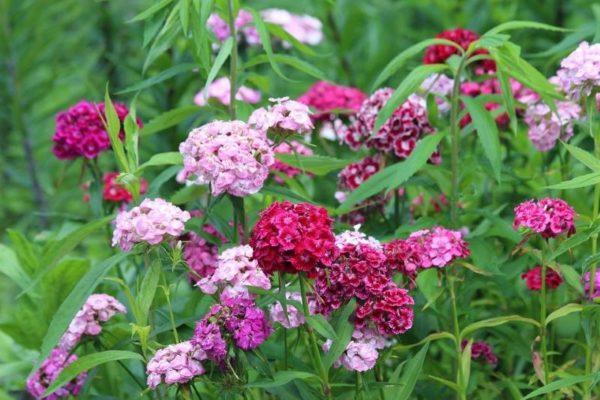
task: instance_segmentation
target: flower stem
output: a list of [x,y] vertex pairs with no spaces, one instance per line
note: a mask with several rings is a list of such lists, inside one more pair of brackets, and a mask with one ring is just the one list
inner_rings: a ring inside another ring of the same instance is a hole
[[236,114],[235,97],[237,92],[236,88],[237,70],[237,59],[238,55],[237,42],[237,33],[235,25],[235,20],[233,0],[228,0],[228,21],[230,32],[234,42],[232,48],[230,56],[230,74],[229,78],[230,82],[230,97],[229,112],[231,120],[236,120]]
[[360,400],[364,399],[363,398],[362,393],[362,387],[363,385],[362,380],[362,376],[361,372],[357,371],[356,372],[356,389],[355,399]]
[[450,119],[451,145],[451,207],[450,214],[452,224],[456,229],[458,222],[458,209],[459,185],[460,181],[459,174],[459,156],[460,134],[460,128],[458,118],[459,109],[460,83],[460,77],[468,59],[468,55],[464,54],[457,68],[452,91],[452,95],[450,100],[451,104]]
[[549,371],[547,351],[547,339],[546,322],[547,306],[546,302],[547,298],[546,293],[546,283],[547,267],[542,252],[542,270],[541,283],[540,306],[540,336],[541,344],[540,342],[543,367],[543,374],[544,380],[543,385],[549,384]]
[[455,339],[456,361],[456,383],[460,390],[457,394],[457,398],[461,400],[466,399],[466,388],[464,388],[462,384],[461,359],[462,350],[460,340],[460,326],[458,320],[458,314],[454,284],[451,274],[448,269],[445,269],[450,294],[451,302],[451,310],[453,329]]
[[[289,317],[287,307],[286,295],[285,286],[284,273],[280,271],[279,274],[279,293],[281,297],[281,302],[284,314],[289,324]],[[288,368],[288,345],[287,328],[284,327],[283,331],[284,347],[284,369],[287,370]]]

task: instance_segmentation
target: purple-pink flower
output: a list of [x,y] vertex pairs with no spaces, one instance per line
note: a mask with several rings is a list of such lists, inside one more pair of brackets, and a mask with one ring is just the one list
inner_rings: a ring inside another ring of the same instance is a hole
[[[272,8],[261,11],[261,16],[265,22],[281,26],[287,32],[299,42],[311,45],[317,45],[322,41],[323,37],[321,21],[311,16],[305,14],[301,15],[294,14],[282,9]],[[283,47],[291,47],[287,42],[283,42]]]
[[69,352],[58,348],[54,348],[47,359],[43,361],[38,370],[28,377],[26,384],[27,390],[33,398],[50,400],[65,399],[72,396],[77,397],[82,388],[87,376],[86,372],[81,373],[47,397],[43,395],[50,386],[58,377],[63,369],[77,360],[77,356],[73,354],[69,356]]
[[[213,99],[223,105],[229,105],[230,101],[231,87],[229,78],[225,77],[222,77],[217,79],[207,88],[196,94],[194,98],[194,103],[199,106],[206,106],[209,100]],[[245,86],[240,86],[237,91],[234,99],[250,104],[255,104],[261,101],[261,95],[260,91],[249,88]]]
[[365,93],[358,89],[353,87],[338,85],[325,81],[318,81],[311,86],[302,96],[298,98],[298,101],[311,107],[316,111],[311,117],[315,120],[333,120],[333,112],[354,114],[359,110],[366,97]]
[[[286,301],[287,317],[282,302],[277,301],[270,307],[269,312],[271,321],[279,323],[287,329],[290,329],[298,327],[304,324],[306,320],[302,310],[301,302],[302,302],[300,293],[296,292],[287,292],[286,295],[287,303]],[[308,298],[309,313],[313,315],[316,311],[316,302],[313,296]]]
[[[249,45],[255,45],[260,43],[260,38],[255,26],[252,24],[253,20],[252,16],[248,11],[241,9],[238,13],[234,22],[235,28],[238,33],[238,36]],[[222,42],[231,36],[231,32],[228,23],[216,13],[212,13],[207,20],[207,26],[214,34],[218,41]]]
[[124,211],[118,214],[115,223],[115,228],[113,234],[112,245],[115,246],[119,245],[124,251],[130,251],[135,244],[144,242],[150,245],[155,245],[160,243],[169,237],[178,237],[183,234],[185,228],[184,224],[191,218],[189,212],[183,210],[169,202],[160,198],[154,199],[144,199],[140,205],[128,211]]
[[[476,341],[472,343],[471,350],[471,359],[482,362],[490,365],[495,368],[499,360],[498,359],[492,348],[489,344],[484,341]],[[466,339],[461,342],[461,348],[464,350],[468,342]]]
[[600,88],[600,44],[596,43],[591,45],[585,41],[580,43],[578,47],[574,51],[561,61],[561,68],[556,72],[561,86],[569,98],[578,101],[590,95],[593,90]]
[[147,384],[150,389],[154,389],[163,382],[168,385],[186,383],[205,372],[201,362],[207,358],[205,353],[199,347],[195,346],[188,340],[183,342],[171,345],[157,351],[148,363],[146,367],[147,375]]
[[112,318],[116,313],[127,313],[125,306],[112,296],[105,294],[92,294],[86,301],[82,307],[75,316],[59,343],[59,347],[63,350],[70,351],[79,343],[84,336],[96,336],[100,334],[102,330],[101,323],[105,322]]
[[241,121],[214,121],[191,131],[187,139],[180,144],[180,152],[183,156],[183,165],[182,178],[191,181],[196,184],[210,184],[213,195],[217,196],[223,193],[227,193],[240,197],[256,193],[261,189],[268,176],[269,168],[274,162],[273,151],[269,145],[264,131],[254,129]]
[[539,234],[545,238],[557,237],[562,234],[569,236],[575,232],[574,218],[576,214],[573,208],[562,199],[556,199],[547,197],[538,201],[529,200],[520,204],[514,209],[515,217],[513,225],[515,229],[523,228]]
[[306,135],[311,133],[314,127],[311,117],[311,113],[309,109],[306,105],[285,97],[284,98],[268,99],[274,103],[266,108],[260,108],[254,111],[250,116],[248,121],[249,125],[255,129],[265,132],[272,132],[272,133],[285,136],[295,134]]
[[[352,371],[365,372],[375,367],[379,354],[379,350],[384,348],[386,344],[385,338],[374,329],[365,328],[354,330],[351,340],[346,347],[344,352],[339,359],[334,362],[335,367],[342,366],[348,370]],[[329,351],[333,340],[328,339],[323,346],[323,351]]]
[[433,74],[422,82],[420,87],[423,92],[434,94],[436,103],[440,112],[445,113],[449,112],[450,108],[450,103],[448,100],[451,95],[454,83],[454,80],[443,74]]
[[[600,297],[600,270],[599,268],[596,272],[594,282],[593,281],[594,289],[593,294],[590,299],[590,300],[594,300],[599,297]],[[583,280],[585,292],[586,296],[589,297],[590,287],[590,278],[591,274],[590,272],[586,272],[583,277]]]

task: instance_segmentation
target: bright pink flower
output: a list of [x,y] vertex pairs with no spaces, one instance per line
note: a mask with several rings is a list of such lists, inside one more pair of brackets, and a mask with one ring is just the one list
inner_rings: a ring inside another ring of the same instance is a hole
[[513,225],[515,229],[524,228],[540,234],[545,238],[557,237],[562,234],[569,236],[575,232],[574,218],[576,214],[573,208],[562,199],[545,198],[536,202],[532,200],[521,203],[514,209],[515,217]]
[[81,373],[69,382],[58,389],[52,394],[48,396],[44,396],[45,392],[58,377],[63,369],[77,360],[77,356],[73,354],[69,356],[69,352],[58,348],[54,348],[47,359],[43,361],[39,369],[29,376],[26,383],[27,390],[32,397],[36,399],[55,400],[68,398],[72,396],[76,398],[82,388],[87,376],[86,372]]
[[310,117],[311,113],[308,107],[304,104],[286,98],[269,99],[273,104],[266,108],[260,108],[254,111],[250,116],[247,123],[254,129],[264,132],[271,132],[279,135],[286,136],[294,134],[306,135],[311,133],[314,128],[313,122]]
[[[249,45],[255,45],[260,43],[260,38],[255,26],[253,24],[253,19],[252,14],[245,10],[240,9],[234,22],[235,28],[238,33],[239,39]],[[207,20],[207,26],[214,34],[218,41],[222,42],[231,36],[231,32],[228,23],[216,13],[212,13]]]
[[[366,328],[368,329],[355,329],[351,340],[346,347],[344,353],[333,363],[336,368],[342,366],[348,370],[353,371],[364,372],[373,368],[377,361],[379,354],[379,350],[385,348],[385,338],[375,330]],[[323,346],[323,350],[327,352],[331,348],[332,340],[328,339]]]
[[[119,176],[119,172],[109,172],[104,174],[103,179],[103,199],[108,202],[120,203],[130,203],[133,199],[132,194],[123,186],[117,182],[117,177]],[[147,191],[148,185],[147,181],[142,178],[140,181],[140,194],[143,194]]]
[[[313,150],[296,141],[292,141],[288,142],[282,142],[274,148],[274,154],[289,154],[305,156],[309,156],[313,154]],[[302,172],[300,169],[291,166],[275,158],[275,161],[271,168],[271,171],[277,171],[284,174],[288,177],[292,178],[298,175]],[[284,180],[276,174],[274,174],[275,181],[279,183],[284,183]]]
[[557,71],[557,75],[560,81],[562,87],[570,98],[577,101],[590,95],[594,89],[600,88],[600,44],[596,43],[591,45],[585,41],[580,43],[578,47],[571,54],[561,61],[561,68]]
[[[591,298],[591,300],[595,300],[596,298],[600,297],[600,269],[597,271],[595,275],[594,283],[594,292]],[[585,290],[586,297],[588,297],[589,299],[590,283],[590,277],[591,273],[590,272],[586,272],[583,277],[583,281]]]
[[311,107],[317,111],[311,117],[315,120],[328,120],[332,119],[332,112],[345,112],[351,114],[357,113],[366,97],[366,94],[357,88],[333,84],[326,81],[318,81],[311,86],[302,96],[298,98],[299,102]]
[[[458,49],[452,46],[441,44],[437,44],[428,47],[425,52],[423,60],[423,64],[437,64],[446,62],[452,55],[458,55]],[[437,35],[436,38],[445,39],[456,43],[466,51],[471,43],[479,39],[479,35],[472,31],[460,28],[453,29],[444,31]],[[480,74],[487,73],[492,73],[497,69],[493,60],[484,60],[477,63],[476,71]],[[475,52],[474,55],[479,55],[488,54],[487,50],[480,49]]]
[[[524,281],[525,279],[526,287],[530,290],[537,291],[541,290],[542,284],[542,267],[538,265],[522,274],[521,277]],[[563,281],[562,277],[556,271],[551,268],[546,268],[546,287],[549,289],[556,289]]]
[[[231,87],[229,78],[225,77],[222,77],[217,79],[207,88],[196,94],[194,98],[194,103],[199,106],[206,106],[208,100],[213,99],[223,105],[230,105],[230,94]],[[240,86],[236,94],[235,99],[249,104],[255,104],[261,101],[261,93],[258,91],[244,86]]]
[[148,363],[146,367],[147,375],[147,384],[150,389],[155,389],[159,384],[163,382],[168,385],[187,383],[197,376],[204,374],[205,371],[200,361],[207,359],[206,355],[199,347],[195,346],[189,341],[183,342],[171,345],[157,351]]
[[[471,357],[473,360],[477,360],[490,365],[493,367],[497,367],[498,359],[492,348],[489,344],[484,341],[474,341],[471,346]],[[464,350],[468,342],[466,339],[461,342],[461,348]]]
[[269,274],[278,271],[294,273],[305,272],[310,276],[316,276],[316,268],[331,265],[336,253],[332,228],[333,221],[328,215],[326,209],[306,203],[294,204],[288,202],[276,202],[262,212],[251,234],[250,243],[254,251],[254,256],[263,270]]

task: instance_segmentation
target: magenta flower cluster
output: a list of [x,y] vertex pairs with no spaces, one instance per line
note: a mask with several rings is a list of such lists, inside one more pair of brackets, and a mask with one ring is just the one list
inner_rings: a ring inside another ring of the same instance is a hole
[[[209,100],[214,100],[223,105],[230,105],[231,89],[229,78],[225,77],[222,77],[217,79],[208,87],[196,94],[194,98],[194,103],[199,106],[206,106]],[[250,104],[255,104],[261,101],[261,92],[245,86],[240,86],[236,92],[235,99]]]
[[578,47],[574,51],[561,61],[560,68],[557,72],[557,76],[560,82],[560,85],[566,93],[569,98],[578,101],[588,96],[595,90],[600,89],[600,44],[596,43],[591,45],[585,41],[580,43]]
[[266,132],[270,132],[277,135],[287,136],[293,134],[297,134],[306,135],[311,133],[314,127],[311,117],[311,113],[309,109],[306,105],[285,97],[284,98],[268,99],[273,103],[266,108],[260,108],[254,111],[250,116],[248,122],[251,127],[260,131]]
[[[338,360],[334,361],[334,366],[338,367],[342,366],[348,370],[353,371],[364,372],[372,369],[375,365],[379,355],[379,351],[385,347],[386,343],[385,337],[373,329],[365,328],[367,329],[357,329],[353,332],[352,337],[345,350]],[[332,343],[332,339],[328,339],[323,346],[323,351],[329,351]]]
[[[297,141],[293,140],[289,142],[282,142],[273,149],[276,154],[290,154],[304,156],[309,156],[313,154],[313,151],[308,147]],[[271,168],[271,171],[281,173],[290,178],[292,178],[298,175],[302,172],[299,168],[293,167],[279,160],[275,159],[275,161]],[[276,174],[274,176],[275,181],[279,183],[284,183],[284,180]]]
[[264,131],[254,129],[241,121],[214,121],[191,131],[185,141],[181,143],[179,149],[183,157],[183,164],[182,179],[191,181],[196,184],[210,184],[212,192],[215,196],[225,193],[240,197],[256,193],[260,190],[269,173],[269,168],[274,162],[273,152],[268,143]]
[[140,205],[128,211],[124,211],[118,214],[115,221],[115,228],[113,234],[112,245],[115,246],[119,245],[124,251],[130,251],[136,243],[145,243],[149,245],[155,245],[160,243],[170,237],[178,237],[184,233],[185,226],[184,225],[191,217],[189,212],[183,210],[167,201],[160,198],[154,199],[144,199]]
[[126,313],[127,311],[124,305],[112,296],[105,294],[92,294],[86,301],[83,306],[71,322],[67,330],[59,342],[59,347],[63,350],[70,351],[81,341],[84,336],[96,336],[100,334],[102,330],[101,323],[106,322],[118,313]]
[[87,376],[86,372],[81,373],[48,396],[44,396],[45,392],[65,368],[77,360],[77,355],[69,355],[68,351],[58,348],[54,348],[47,359],[43,361],[38,370],[28,377],[26,384],[27,390],[32,397],[36,399],[56,400],[69,398],[70,396],[77,397],[82,388]]
[[[593,283],[594,287],[593,294],[590,299],[591,300],[595,300],[595,299],[600,297],[600,270],[598,270],[595,275],[595,278]],[[583,276],[583,280],[586,296],[590,297],[589,296],[590,288],[590,278],[591,274],[590,272],[586,272]]]
[[[194,232],[187,232],[183,238],[183,258],[190,269],[189,277],[191,281],[196,283],[203,278],[212,275],[216,268],[218,257],[218,246],[208,241],[200,235]],[[202,229],[207,234],[213,236],[225,244],[228,240],[210,224],[205,224]],[[194,211],[189,213],[194,217]]]
[[163,382],[168,385],[175,384],[183,384],[204,373],[205,371],[201,363],[202,360],[206,359],[206,356],[200,348],[192,345],[190,341],[186,341],[179,343],[170,345],[157,351],[148,363],[146,367],[147,375],[147,384],[150,389],[154,389]]
[[576,214],[573,208],[562,199],[556,199],[547,197],[538,201],[530,200],[520,204],[514,209],[515,217],[513,225],[515,229],[522,228],[538,234],[545,238],[550,238],[559,236],[565,234],[568,236],[575,233],[574,219]]
[[345,113],[352,114],[357,113],[366,97],[365,93],[358,89],[353,87],[338,85],[325,81],[318,81],[311,86],[303,95],[298,98],[298,102],[302,103],[312,108],[316,111],[312,116],[313,120],[331,120],[334,113]]
[[[498,364],[498,359],[492,348],[489,344],[484,341],[474,341],[471,346],[471,357],[473,360],[480,361],[494,367]],[[461,342],[461,348],[464,350],[468,342],[466,339]]]

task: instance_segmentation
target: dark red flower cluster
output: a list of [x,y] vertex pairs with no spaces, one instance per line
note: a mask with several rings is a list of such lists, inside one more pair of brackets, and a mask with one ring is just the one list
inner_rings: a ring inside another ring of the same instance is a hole
[[[53,152],[58,159],[72,159],[78,157],[84,157],[90,159],[96,158],[102,152],[110,148],[110,140],[104,126],[103,120],[105,113],[105,108],[104,103],[94,103],[87,101],[81,101],[74,106],[58,114],[56,118],[56,128],[55,133],[52,139],[54,143],[53,148]],[[118,103],[114,103],[115,110],[122,123],[129,112],[125,105]],[[122,138],[124,134],[122,130],[120,134]],[[139,120],[137,124],[141,124]]]
[[[119,176],[119,172],[109,172],[104,174],[103,179],[104,186],[103,189],[103,199],[108,202],[120,203],[130,203],[133,199],[132,195],[127,189],[117,182],[116,178]],[[147,181],[141,178],[140,185],[140,194],[143,194],[147,191],[148,185]]]
[[[478,360],[488,364],[494,367],[498,364],[498,359],[492,348],[489,344],[484,341],[476,341],[472,343],[471,350],[471,358],[474,360]],[[464,350],[468,342],[466,339],[461,342],[461,348]]]
[[324,208],[305,203],[295,204],[288,202],[275,202],[262,213],[251,234],[250,245],[253,249],[255,258],[262,269],[268,274],[278,271],[294,273],[304,271],[311,277],[316,276],[316,268],[331,265],[336,256],[335,239],[332,229],[333,220]]
[[557,237],[562,234],[569,236],[574,233],[576,229],[574,223],[575,211],[568,203],[561,199],[556,199],[547,197],[536,202],[532,200],[521,203],[514,209],[515,217],[513,224],[514,229],[523,228],[539,234],[545,238]]
[[[522,274],[521,277],[525,281],[526,287],[530,290],[537,291],[541,290],[542,284],[542,267],[538,265]],[[546,287],[549,289],[556,289],[563,281],[562,277],[554,270],[550,268],[546,268]]]
[[344,112],[352,114],[358,111],[367,95],[357,88],[339,85],[324,81],[318,81],[311,86],[297,101],[315,109],[315,113],[310,116],[314,120],[330,120],[332,116],[332,111]]
[[[378,115],[394,91],[390,88],[383,88],[378,90],[365,100],[357,113],[352,119],[351,123],[342,135],[345,143],[349,145],[352,149],[357,150],[364,144],[367,148],[373,148],[385,153],[393,153],[400,159],[404,159],[409,156],[419,140],[424,136],[435,132],[428,119],[426,107],[423,99],[416,96],[411,96],[400,106],[396,109],[392,115],[373,136],[372,132]],[[440,154],[436,152],[429,160],[434,163],[441,162]]]
[[[458,54],[458,49],[452,46],[440,44],[428,46],[425,52],[423,60],[423,64],[434,64],[443,63],[453,55]],[[479,39],[479,35],[471,30],[456,28],[455,29],[447,30],[436,35],[436,38],[449,40],[456,43],[466,51],[471,43]],[[495,61],[491,60],[483,60],[476,64],[476,72],[481,74],[494,72],[496,69]],[[473,55],[488,54],[487,50],[479,49]]]
[[354,321],[357,328],[366,327],[371,321],[382,335],[396,335],[404,332],[412,327],[413,317],[412,305],[415,303],[406,290],[398,288],[392,279],[391,270],[388,265],[380,243],[373,239],[368,239],[358,232],[346,232],[336,237],[336,244],[339,250],[339,255],[330,268],[320,269],[315,284],[315,290],[318,299],[317,306],[318,311],[324,314],[328,314],[354,298],[358,301]]

